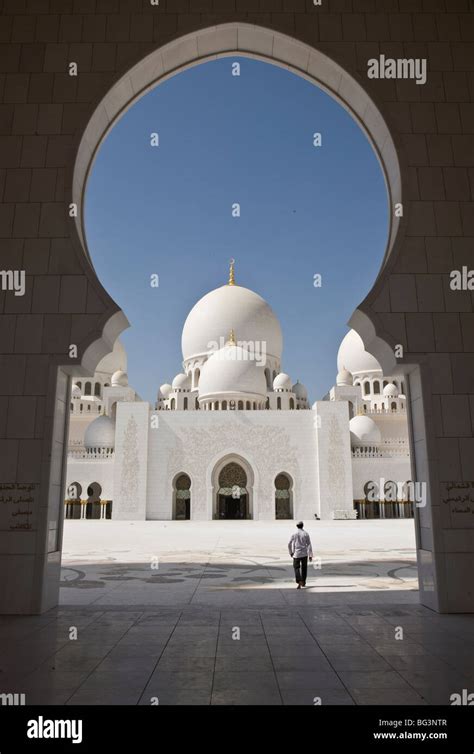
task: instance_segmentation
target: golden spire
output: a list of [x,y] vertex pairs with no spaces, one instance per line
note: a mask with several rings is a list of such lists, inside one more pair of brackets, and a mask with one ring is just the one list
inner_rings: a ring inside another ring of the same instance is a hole
[[232,345],[236,345],[235,334],[233,329],[231,329],[228,343]]
[[228,284],[229,286],[233,286],[235,285],[235,281],[234,270],[235,261],[232,257],[230,261],[229,276]]

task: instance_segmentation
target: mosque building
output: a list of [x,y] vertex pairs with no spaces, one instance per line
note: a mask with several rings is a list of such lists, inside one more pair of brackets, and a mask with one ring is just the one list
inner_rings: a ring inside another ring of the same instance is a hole
[[[337,382],[323,399],[310,404],[305,386],[281,370],[283,339],[278,317],[260,295],[236,283],[232,262],[228,283],[206,294],[192,307],[182,330],[183,371],[159,388],[155,407],[142,400],[128,383],[126,350],[118,339],[112,352],[99,363],[93,378],[74,378],[72,388],[66,494],[66,516],[70,518],[109,518],[126,520],[325,519],[413,516],[409,492],[411,469],[404,380],[384,375],[376,359],[365,351],[361,337],[352,329],[339,345]],[[396,499],[385,493],[394,481],[399,487]],[[367,498],[368,484],[380,494]]]

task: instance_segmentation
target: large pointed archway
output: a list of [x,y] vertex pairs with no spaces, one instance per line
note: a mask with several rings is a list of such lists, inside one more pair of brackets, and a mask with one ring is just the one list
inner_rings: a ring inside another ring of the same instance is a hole
[[172,516],[173,520],[191,520],[191,479],[187,473],[181,472],[174,477],[173,484],[173,505]]
[[[442,611],[474,611],[474,593],[458,586],[474,561],[472,543],[467,526],[446,516],[447,486],[463,485],[473,478],[472,434],[468,418],[473,349],[464,295],[443,298],[443,273],[469,262],[469,246],[457,245],[462,212],[470,212],[470,197],[452,177],[443,184],[442,167],[464,171],[473,164],[468,134],[460,134],[457,125],[436,125],[436,118],[415,110],[422,86],[368,80],[364,69],[369,47],[386,53],[383,41],[367,44],[366,17],[361,13],[357,24],[341,11],[331,14],[332,37],[328,25],[314,21],[321,8],[308,4],[305,12],[272,13],[272,24],[282,32],[257,26],[263,17],[245,11],[232,11],[233,23],[226,23],[226,13],[213,10],[185,18],[189,34],[173,39],[179,31],[177,16],[161,4],[149,10],[155,30],[134,45],[130,29],[132,4],[124,0],[125,20],[110,45],[97,45],[97,27],[78,12],[73,23],[62,28],[66,40],[76,41],[67,28],[82,29],[81,46],[95,51],[79,62],[79,78],[63,87],[59,78],[66,76],[64,60],[59,62],[58,74],[38,74],[36,57],[25,53],[13,32],[14,60],[22,60],[22,75],[31,84],[18,90],[7,122],[5,220],[8,266],[24,270],[31,283],[28,296],[5,304],[8,314],[2,376],[9,417],[2,441],[3,480],[7,485],[29,485],[36,516],[30,531],[3,530],[1,612],[42,612],[57,603],[61,548],[70,375],[81,367],[89,376],[128,322],[98,280],[91,263],[83,231],[83,196],[92,161],[107,131],[126,109],[151,87],[184,68],[219,55],[249,55],[289,68],[329,91],[352,113],[370,137],[386,176],[392,216],[389,242],[379,278],[350,321],[369,351],[376,356],[385,372],[394,373],[394,346],[405,346],[396,368],[406,370],[412,420],[415,478],[427,484],[427,505],[416,513],[422,603]],[[436,70],[425,91],[423,104],[434,111],[433,102],[443,101],[445,86],[458,118],[459,103],[465,101],[465,45],[453,37],[446,42],[440,23],[433,33],[459,65],[447,72]],[[412,29],[412,54],[426,57],[423,17],[432,22],[430,9],[422,9]],[[38,424],[19,436],[15,416],[26,412],[17,400],[27,395]],[[55,107],[43,107],[43,86],[52,87],[56,75]],[[54,172],[55,190],[36,171],[41,164]],[[105,26],[118,29],[113,11],[100,16]],[[397,10],[387,13],[387,28],[400,22]],[[27,8],[34,29],[42,10]],[[449,17],[462,26],[464,17],[455,10]],[[441,175],[433,203],[433,173]],[[20,333],[20,351],[11,336]],[[403,216],[395,214],[395,204],[403,208]],[[12,91],[17,81],[6,80]]]
[[213,519],[220,520],[245,520],[254,518],[254,473],[248,461],[239,455],[231,454],[223,457],[216,463],[212,472],[212,483]]

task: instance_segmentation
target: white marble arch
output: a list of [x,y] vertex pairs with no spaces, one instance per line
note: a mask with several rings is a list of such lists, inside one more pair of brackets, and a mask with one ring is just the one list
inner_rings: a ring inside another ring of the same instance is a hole
[[190,517],[192,520],[193,486],[193,478],[191,474],[184,469],[177,472],[173,475],[171,482],[172,497],[171,514],[171,520],[176,520],[176,514],[177,492],[176,484],[178,479],[185,474],[190,480],[190,485],[189,489],[190,493]]
[[211,460],[206,471],[206,484],[208,504],[208,514],[209,518],[215,518],[217,511],[217,497],[219,486],[219,475],[223,468],[230,463],[234,462],[240,465],[244,470],[247,476],[248,510],[250,519],[258,519],[258,495],[255,494],[255,490],[258,489],[258,474],[256,460],[249,460],[247,453],[244,457],[238,450],[233,449],[229,449],[220,453]]
[[276,518],[276,510],[277,506],[276,495],[276,481],[278,476],[282,475],[286,477],[289,483],[289,503],[290,519],[295,519],[294,492],[295,482],[293,474],[289,473],[285,467],[275,475],[273,481],[274,506],[275,516]]

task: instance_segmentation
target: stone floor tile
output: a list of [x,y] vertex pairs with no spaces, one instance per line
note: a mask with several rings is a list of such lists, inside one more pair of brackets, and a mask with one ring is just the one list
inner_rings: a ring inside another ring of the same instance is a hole
[[211,701],[211,705],[228,705],[235,706],[239,705],[268,706],[268,705],[275,706],[282,705],[282,701],[281,696],[277,688],[273,689],[266,688],[257,690],[249,689],[236,689],[226,688],[228,689],[214,690],[212,694]]
[[147,688],[153,687],[155,689],[171,688],[182,687],[187,688],[212,689],[213,675],[212,671],[193,670],[185,671],[174,671],[162,670],[159,666],[148,680]]
[[391,689],[379,688],[351,688],[350,693],[357,705],[376,705],[399,706],[410,706],[427,704],[427,701],[418,693],[414,689],[406,688],[395,688]]
[[348,689],[357,688],[361,689],[365,688],[370,689],[385,689],[408,688],[407,681],[396,671],[390,670],[376,671],[340,671],[339,674],[342,681]]
[[278,683],[281,689],[286,688],[306,688],[315,690],[315,695],[322,689],[330,688],[331,689],[344,689],[344,686],[339,676],[333,671],[321,671],[276,671]]
[[341,705],[354,705],[355,703],[352,697],[346,690],[340,689],[330,689],[326,688],[315,693],[309,688],[299,687],[301,688],[282,688],[281,693],[284,705],[312,706]]
[[213,693],[223,690],[243,690],[262,691],[276,689],[277,685],[276,677],[274,672],[260,671],[216,671],[214,674]]

